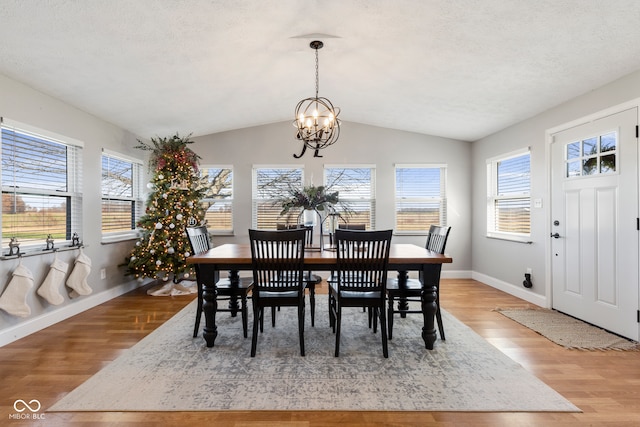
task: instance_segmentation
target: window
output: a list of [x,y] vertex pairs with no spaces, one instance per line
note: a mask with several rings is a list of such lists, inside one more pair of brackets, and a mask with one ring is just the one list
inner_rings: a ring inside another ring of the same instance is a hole
[[487,236],[514,240],[528,241],[530,234],[530,152],[528,148],[497,158],[487,160],[488,194],[487,221]]
[[206,174],[209,185],[209,190],[202,202],[205,213],[205,218],[209,230],[220,233],[231,233],[233,230],[233,170],[231,166],[203,166],[202,173]]
[[367,229],[375,229],[375,167],[371,166],[343,167],[344,166],[325,166],[325,185],[332,191],[338,191],[340,203],[335,209],[344,217],[340,221],[340,223],[348,222],[352,224],[356,224],[365,223]]
[[141,214],[143,203],[141,199],[141,175],[142,161],[128,159],[120,155],[103,150],[102,160],[102,178],[101,182],[102,192],[102,205],[101,209],[103,237],[113,237],[135,234],[136,224]]
[[601,174],[608,174],[615,173],[617,169],[616,165],[617,153],[617,132],[611,132],[606,134],[592,137],[567,144],[565,156],[566,168],[566,177],[571,178]]
[[298,167],[277,167],[261,166],[253,168],[253,186],[252,227],[260,229],[276,229],[278,222],[282,222],[280,215],[282,208],[279,200],[289,194],[290,188],[302,188],[303,184],[303,169]]
[[430,225],[446,225],[447,221],[446,212],[446,165],[395,165],[395,202],[396,212],[395,229],[396,233],[428,232]]
[[11,238],[16,238],[24,251],[25,246],[46,244],[46,240],[50,235],[58,247],[62,241],[71,241],[74,232],[81,237],[82,227],[82,143],[25,125],[2,119],[1,127],[2,141],[1,155],[2,161],[1,179],[2,183],[2,246],[7,247]]

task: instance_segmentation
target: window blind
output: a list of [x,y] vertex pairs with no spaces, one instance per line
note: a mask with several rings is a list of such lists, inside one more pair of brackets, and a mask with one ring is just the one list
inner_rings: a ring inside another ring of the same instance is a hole
[[447,221],[446,210],[446,166],[396,165],[396,232],[428,232],[430,225],[446,225]]

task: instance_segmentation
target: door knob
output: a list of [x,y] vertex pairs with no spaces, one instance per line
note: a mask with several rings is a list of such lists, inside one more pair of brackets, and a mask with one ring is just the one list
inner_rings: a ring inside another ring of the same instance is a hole
[[560,236],[559,233],[555,232],[557,233],[553,233],[549,236],[555,238],[557,239],[561,237]]

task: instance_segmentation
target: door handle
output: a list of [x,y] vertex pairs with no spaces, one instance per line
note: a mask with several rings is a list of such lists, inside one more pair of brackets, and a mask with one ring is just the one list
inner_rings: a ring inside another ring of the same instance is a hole
[[555,232],[557,233],[553,233],[549,236],[554,238],[556,239],[560,238],[560,237],[559,233]]

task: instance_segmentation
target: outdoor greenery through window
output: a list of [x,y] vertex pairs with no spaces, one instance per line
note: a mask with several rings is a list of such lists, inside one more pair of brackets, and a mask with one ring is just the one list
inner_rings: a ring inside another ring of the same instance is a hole
[[253,168],[252,227],[259,229],[277,229],[277,222],[284,222],[280,215],[282,209],[281,200],[290,194],[290,188],[303,188],[303,169],[298,167],[257,166]]
[[601,174],[606,174],[615,173],[617,169],[616,165],[617,153],[617,132],[611,132],[603,135],[590,137],[583,140],[577,141],[567,144],[566,149],[566,177],[571,178]]
[[102,157],[102,234],[113,234],[132,233],[136,228],[136,223],[141,214],[142,203],[140,199],[141,171],[141,162],[129,160],[106,152]]
[[28,245],[45,245],[49,236],[55,241],[56,247],[63,241],[70,241],[74,232],[80,234],[82,230],[81,155],[81,143],[24,125],[14,123],[3,118],[1,127],[2,137],[2,246],[7,247],[11,238],[15,238],[21,245],[21,250]]
[[325,166],[325,185],[331,191],[338,191],[340,203],[335,207],[337,211],[342,217],[339,222],[353,224],[365,224],[367,229],[375,229],[375,167],[371,166],[343,167],[344,166]]
[[208,185],[208,193],[202,201],[205,211],[205,217],[208,229],[214,232],[233,232],[233,170],[231,166],[206,166],[202,168],[202,172],[207,177]]
[[405,232],[428,232],[430,225],[446,225],[447,221],[446,210],[446,166],[442,165],[395,165],[395,205],[396,209],[395,224],[395,231],[400,233]]
[[531,222],[530,217],[530,152],[528,148],[497,158],[487,160],[488,191],[487,228],[488,236],[519,240],[530,235]]

